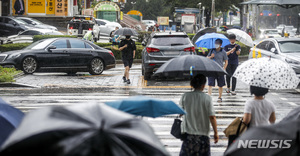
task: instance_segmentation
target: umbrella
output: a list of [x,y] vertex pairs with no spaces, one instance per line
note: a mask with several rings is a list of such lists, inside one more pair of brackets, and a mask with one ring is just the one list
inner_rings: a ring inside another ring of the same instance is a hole
[[142,120],[134,118],[131,115],[112,108],[104,104],[87,103],[70,106],[61,106],[44,108],[31,112],[25,116],[21,124],[12,134],[1,148],[0,156],[28,155],[33,156],[72,156],[76,155],[84,156],[107,155],[122,156],[169,155],[149,125]]
[[265,58],[258,58],[256,59],[251,59],[243,63],[239,66],[238,67],[233,76],[250,85],[264,88],[275,89],[293,89],[297,87],[299,83],[299,79],[296,74],[294,70],[286,63],[282,61],[277,59]]
[[138,36],[139,35],[134,29],[128,28],[121,28],[117,30],[116,30],[113,35],[117,35],[128,36],[126,35],[131,36]]
[[183,56],[175,58],[174,58],[165,63],[155,72],[153,76],[156,77],[164,77],[183,78],[187,78],[194,75],[201,74],[208,76],[221,76],[225,74],[227,74],[222,67],[212,60],[203,56],[193,55],[185,55],[187,56]]
[[4,142],[15,129],[15,128],[19,126],[24,115],[21,111],[11,106],[5,102],[0,98],[0,136],[0,147]]
[[142,96],[136,96],[130,98],[118,101],[106,102],[106,104],[112,107],[117,109],[131,114],[140,116],[157,117],[170,114],[185,114],[184,110],[183,110],[176,104],[172,101],[165,101]]
[[230,42],[226,36],[222,34],[214,33],[206,33],[206,34],[197,39],[198,40],[194,43],[198,46],[196,47],[202,47],[206,48],[211,49],[215,48],[215,41],[216,39],[220,39],[224,42],[223,43],[221,47],[223,47],[229,44],[230,44]]
[[[286,156],[284,155],[293,156],[300,156],[300,141],[299,137],[300,133],[300,122],[299,118],[290,118],[290,116],[300,112],[299,108],[298,111],[291,111],[288,116],[288,117],[276,124],[256,127],[251,127],[236,140],[233,144],[229,146],[228,150],[223,154],[226,156],[250,156],[254,155],[263,156],[261,155],[268,156],[275,155]],[[252,148],[249,148],[249,142],[253,140]],[[263,146],[265,148],[257,148]]]
[[201,29],[196,33],[192,39],[192,42],[195,43],[199,37],[207,33],[215,33],[216,32],[216,28],[204,28],[202,29]]
[[250,47],[253,47],[254,44],[252,39],[251,36],[250,36],[245,32],[241,30],[237,29],[231,29],[226,31],[228,32],[226,33],[230,34],[234,34],[236,35],[236,39],[240,42]]

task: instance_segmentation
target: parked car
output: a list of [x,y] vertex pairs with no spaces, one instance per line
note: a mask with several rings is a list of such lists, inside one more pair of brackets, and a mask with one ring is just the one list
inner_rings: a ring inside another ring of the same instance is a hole
[[22,70],[27,74],[31,74],[37,72],[41,72],[45,71],[50,72],[66,72],[72,74],[79,72],[88,72],[93,75],[98,75],[102,73],[104,69],[107,69],[115,67],[115,59],[114,54],[110,51],[106,49],[100,47],[96,45],[91,42],[75,38],[49,38],[51,39],[46,39],[35,42],[24,49],[16,51],[5,52],[0,54],[0,65],[6,67],[14,67],[20,70]]
[[58,31],[58,29],[56,27],[42,23],[42,22],[33,18],[25,17],[16,17],[16,18],[25,22],[28,24],[33,26],[34,28],[47,29]]
[[144,24],[148,27],[154,26],[152,27],[154,27],[156,23],[154,20],[142,20],[143,25]]
[[96,24],[100,27],[101,32],[99,33],[102,35],[111,37],[112,36],[112,32],[116,29],[116,27],[122,28],[122,27],[119,23],[115,22],[111,22],[107,20],[101,19],[95,19]]
[[270,57],[273,59],[278,59],[287,62],[294,69],[298,76],[299,74],[300,76],[300,38],[271,38],[263,40],[261,42],[251,49],[249,55],[249,59],[259,57]]
[[74,35],[79,37],[83,37],[87,32],[92,30],[93,32],[93,38],[96,43],[100,38],[100,28],[96,23],[94,17],[90,16],[74,16],[69,22],[67,27],[67,31],[68,35]]
[[18,19],[14,17],[6,16],[0,16],[0,37],[8,36],[17,34],[22,31],[28,30],[28,29],[32,28],[32,27],[23,21]]
[[272,38],[277,38],[282,36],[279,34],[277,29],[263,29],[265,30],[260,30],[261,32],[260,37],[261,39]]
[[195,52],[195,48],[191,41],[186,33],[182,32],[162,32],[160,33],[156,33],[152,34],[150,38],[148,39],[147,44],[143,43],[145,47],[142,52],[142,74],[144,75],[144,79],[146,80],[150,79],[153,73],[154,72],[163,64],[169,60],[173,58],[185,55],[190,55],[194,53]]
[[16,35],[8,36],[4,43],[32,43],[33,41],[33,36],[36,35],[64,35],[64,34],[58,31],[56,31],[48,29],[38,29],[34,28],[36,29],[31,29],[21,32],[20,33]]
[[296,28],[293,26],[285,26],[283,30],[284,30],[284,33],[288,33],[290,37],[295,37],[296,35],[297,28]]

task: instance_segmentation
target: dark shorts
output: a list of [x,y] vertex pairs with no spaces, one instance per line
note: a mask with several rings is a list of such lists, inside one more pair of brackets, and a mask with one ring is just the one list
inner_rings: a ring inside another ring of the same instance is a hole
[[225,80],[224,76],[221,76],[217,77],[208,77],[208,85],[211,86],[215,86],[215,82],[217,79],[218,86],[221,87],[225,86]]
[[124,66],[125,67],[129,66],[129,68],[131,68],[133,63],[133,58],[131,59],[126,58],[122,58],[122,59]]
[[211,155],[210,150],[210,140],[208,136],[198,135],[193,135],[187,134],[187,136],[185,140],[183,141],[180,153],[179,155],[182,156],[209,156]]

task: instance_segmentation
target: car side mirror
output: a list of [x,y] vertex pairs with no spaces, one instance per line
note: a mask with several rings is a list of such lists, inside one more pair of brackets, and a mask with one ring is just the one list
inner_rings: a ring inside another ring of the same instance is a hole
[[48,47],[47,50],[48,52],[52,52],[52,49],[57,49],[55,48],[57,47],[52,45]]
[[277,50],[275,49],[277,48],[271,48],[271,50],[270,51],[276,54],[278,54]]

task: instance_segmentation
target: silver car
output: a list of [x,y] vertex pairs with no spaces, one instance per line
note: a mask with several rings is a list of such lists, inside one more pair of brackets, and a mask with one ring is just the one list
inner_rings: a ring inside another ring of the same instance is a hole
[[34,35],[64,35],[64,34],[58,31],[46,29],[30,29],[19,33],[16,35],[12,35],[7,37],[5,41],[4,39],[4,43],[32,43]]
[[153,33],[147,42],[147,46],[146,43],[142,44],[147,47],[145,47],[142,52],[142,74],[144,75],[144,79],[146,80],[150,79],[153,73],[154,72],[162,65],[169,60],[173,58],[178,57],[185,55],[190,55],[194,54],[195,50],[195,48],[191,41],[186,33],[182,32],[161,32],[159,33]]
[[253,58],[268,57],[281,60],[287,62],[295,71],[299,78],[300,74],[300,38],[270,38],[268,39],[262,40],[261,42],[251,49],[249,55],[249,59]]
[[31,18],[27,17],[15,17],[18,19],[23,21],[28,24],[33,26],[35,28],[45,29],[49,29],[53,30],[58,31],[58,29],[56,27],[42,23],[41,21]]
[[119,23],[115,22],[111,22],[107,20],[101,19],[95,19],[96,24],[100,27],[101,32],[99,33],[102,35],[111,37],[112,36],[112,32],[116,29],[116,27],[122,28],[122,27]]

